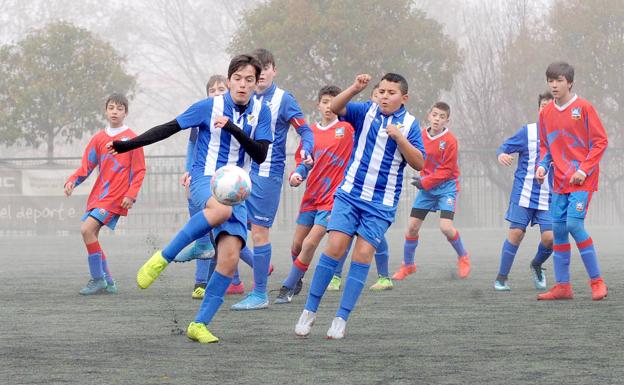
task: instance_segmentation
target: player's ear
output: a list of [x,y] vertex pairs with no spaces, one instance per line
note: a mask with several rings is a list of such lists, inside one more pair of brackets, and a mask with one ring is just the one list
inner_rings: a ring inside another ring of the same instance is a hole
[[405,104],[409,99],[409,94],[403,94],[401,98],[402,99],[402,103]]
[[228,90],[231,88],[230,80],[229,77],[226,81],[226,86]]

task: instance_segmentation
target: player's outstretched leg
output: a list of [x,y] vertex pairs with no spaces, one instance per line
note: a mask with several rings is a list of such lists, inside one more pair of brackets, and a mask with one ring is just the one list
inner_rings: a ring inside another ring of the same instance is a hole
[[248,294],[246,298],[232,306],[231,309],[239,311],[264,309],[268,307],[269,303],[268,299],[267,290],[268,274],[272,247],[270,243],[260,246],[254,247],[254,258],[253,266],[255,286],[251,293]]
[[339,291],[341,287],[342,281],[343,268],[345,262],[348,257],[351,246],[353,241],[351,240],[345,252],[341,258],[334,272],[334,274],[327,288],[328,291]]
[[548,291],[537,296],[537,300],[554,300],[573,299],[574,294],[570,282],[569,266],[571,253],[566,222],[553,222],[554,244],[553,248],[554,252],[553,263],[554,267],[556,284]]
[[339,308],[330,328],[327,333],[327,339],[343,339],[345,334],[346,323],[351,312],[354,308],[365,284],[368,273],[370,269],[370,264],[363,263],[352,261],[349,270]]
[[306,264],[298,258],[292,263],[291,270],[285,281],[284,281],[279,293],[274,302],[276,304],[281,304],[290,303],[292,299],[295,294],[295,288],[297,284],[302,278],[309,267],[309,264]]
[[388,245],[385,235],[375,254],[375,261],[377,269],[378,277],[376,283],[371,286],[369,290],[376,291],[380,291],[389,290],[393,289],[393,283],[389,276],[389,256]]
[[[498,291],[507,291],[511,290],[507,283],[507,278],[510,271],[516,254],[519,246],[518,244],[514,244],[507,239],[506,239],[504,243],[501,251],[500,260],[499,271],[494,284],[494,289]],[[511,233],[510,236],[511,239]]]

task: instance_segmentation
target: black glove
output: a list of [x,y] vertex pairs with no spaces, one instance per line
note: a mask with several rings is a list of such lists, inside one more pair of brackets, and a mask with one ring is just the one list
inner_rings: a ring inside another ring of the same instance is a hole
[[411,185],[412,185],[421,190],[423,189],[423,186],[421,181],[421,177],[419,176],[415,176],[411,178],[413,179],[412,180]]

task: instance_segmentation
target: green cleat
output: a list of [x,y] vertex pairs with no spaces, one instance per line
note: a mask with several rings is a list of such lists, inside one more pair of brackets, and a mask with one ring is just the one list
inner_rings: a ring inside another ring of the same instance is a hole
[[140,289],[144,289],[148,288],[167,266],[169,263],[162,255],[161,250],[158,250],[139,270],[137,273],[137,283]]
[[341,277],[336,275],[334,275],[331,280],[327,287],[327,291],[339,291],[341,286]]
[[104,292],[106,294],[117,294],[118,292],[116,285],[116,283],[113,279],[112,283],[108,283],[108,284]]
[[201,299],[203,300],[205,293],[205,288],[206,284],[195,284],[195,287],[193,292],[192,293],[192,298],[195,299]]
[[375,284],[370,287],[371,292],[372,291],[377,291],[392,290],[393,288],[393,284],[392,280],[388,277],[379,276],[378,279]]
[[215,336],[209,331],[204,323],[191,322],[187,329],[187,337],[192,340],[196,341],[202,344],[213,343],[219,342],[219,339]]
[[107,288],[107,284],[105,280],[102,278],[98,279],[90,279],[85,287],[79,291],[79,294],[84,295],[94,295],[99,294]]

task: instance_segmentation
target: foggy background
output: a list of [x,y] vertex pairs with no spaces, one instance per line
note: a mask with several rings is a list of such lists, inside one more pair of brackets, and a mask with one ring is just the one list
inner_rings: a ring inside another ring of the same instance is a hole
[[[576,67],[574,91],[594,104],[609,135],[609,148],[601,164],[600,190],[593,199],[588,222],[593,225],[622,226],[623,153],[624,25],[624,0],[530,0],[434,1],[374,0],[316,1],[290,0],[258,1],[219,0],[83,1],[77,2],[0,0],[0,235],[66,234],[77,231],[90,185],[79,186],[69,200],[62,195],[62,183],[78,165],[85,144],[95,132],[105,126],[104,101],[109,92],[122,91],[131,98],[127,125],[139,133],[175,117],[193,102],[205,96],[205,83],[212,74],[226,74],[230,56],[264,46],[274,52],[278,71],[275,83],[294,94],[311,124],[316,120],[315,99],[318,89],[325,84],[350,85],[356,73],[369,72],[377,79],[390,70],[405,75],[410,85],[408,109],[424,123],[428,107],[440,99],[449,102],[452,110],[450,127],[460,141],[461,192],[458,201],[458,227],[502,227],[515,166],[507,169],[496,162],[495,149],[521,126],[537,120],[537,94],[546,90],[545,67],[554,60],[566,60]],[[148,171],[137,203],[115,232],[172,232],[187,220],[186,198],[177,180],[182,171],[188,136],[184,131],[167,140],[145,148]],[[285,185],[276,229],[288,229],[294,222],[302,192]],[[395,227],[404,226],[415,191],[405,185]],[[298,136],[291,130],[288,143],[291,152],[298,143]]]

